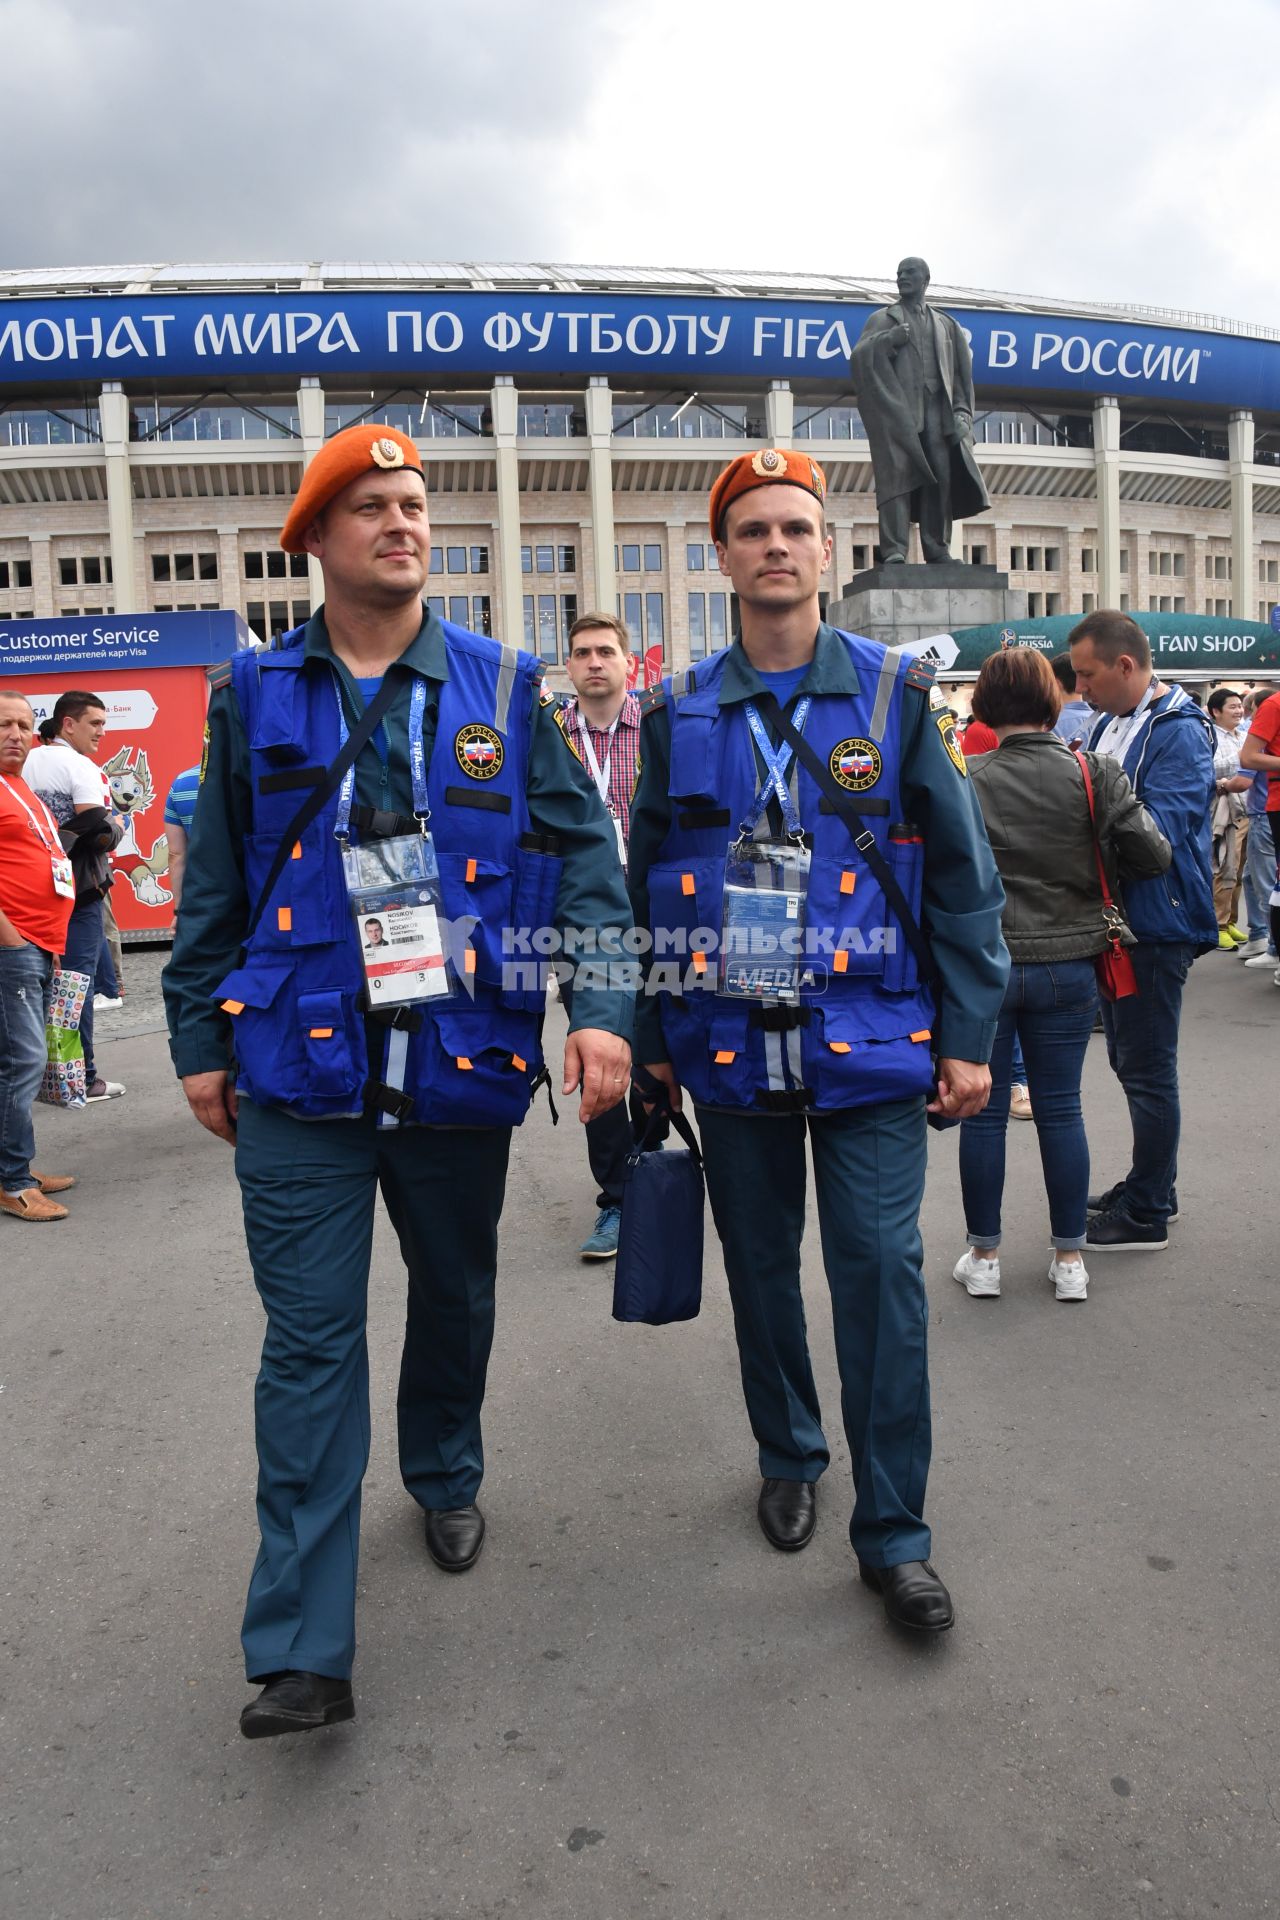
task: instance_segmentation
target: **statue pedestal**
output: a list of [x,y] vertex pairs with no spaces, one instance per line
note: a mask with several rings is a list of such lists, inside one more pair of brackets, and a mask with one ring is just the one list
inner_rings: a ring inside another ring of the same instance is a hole
[[953,562],[932,565],[904,564],[875,567],[858,575],[844,587],[840,598],[829,603],[825,617],[830,624],[892,646],[968,627],[1011,622],[1027,618],[1027,594],[1009,588],[1008,577],[992,567]]

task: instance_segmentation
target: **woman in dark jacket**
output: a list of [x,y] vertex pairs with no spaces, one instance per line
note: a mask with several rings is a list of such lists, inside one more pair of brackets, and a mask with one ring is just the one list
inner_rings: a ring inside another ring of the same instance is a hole
[[[1080,1101],[1080,1080],[1098,1002],[1094,960],[1107,944],[1085,781],[1078,758],[1053,731],[1062,698],[1046,657],[1033,648],[1015,648],[991,656],[982,668],[973,696],[973,713],[995,731],[999,747],[969,763],[1006,896],[1002,930],[1013,962],[991,1063],[993,1093],[983,1113],[962,1123],[959,1159],[969,1247],[953,1273],[974,1297],[1000,1293],[999,1242],[1014,1031],[1021,1039],[1048,1198],[1054,1258],[1049,1271],[1058,1300],[1085,1300],[1088,1280],[1081,1252],[1086,1242],[1089,1157]],[[1118,761],[1087,752],[1101,849],[1111,891],[1122,906],[1121,874],[1150,875],[1164,871],[1172,861],[1170,845],[1139,801]]]

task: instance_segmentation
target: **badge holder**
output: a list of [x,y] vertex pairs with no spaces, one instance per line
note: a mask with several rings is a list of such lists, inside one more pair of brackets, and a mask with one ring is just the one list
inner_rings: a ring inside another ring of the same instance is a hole
[[718,991],[727,997],[756,1001],[773,1000],[795,1005],[799,999],[810,855],[802,840],[736,840],[727,856],[721,923],[721,950]]

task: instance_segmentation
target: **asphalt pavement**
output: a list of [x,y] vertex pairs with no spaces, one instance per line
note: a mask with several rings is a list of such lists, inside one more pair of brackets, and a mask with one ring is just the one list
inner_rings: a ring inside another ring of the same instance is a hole
[[[779,1556],[755,1526],[756,1476],[722,1271],[710,1229],[703,1315],[673,1329],[622,1327],[610,1320],[611,1269],[576,1258],[594,1211],[580,1128],[539,1106],[517,1137],[506,1207],[498,1327],[486,1412],[488,1545],[473,1573],[436,1572],[396,1468],[394,1403],[405,1284],[389,1226],[379,1221],[370,1299],[373,1453],[365,1488],[355,1723],[323,1734],[250,1744],[240,1737],[239,1615],[255,1543],[251,1399],[263,1318],[247,1267],[230,1152],[191,1121],[168,1064],[155,985],[160,955],[126,953],[127,1005],[101,1020],[100,1065],[128,1094],[70,1116],[39,1110],[39,1165],[79,1175],[68,1222],[38,1230],[0,1219],[0,1424],[5,1502],[0,1597],[0,1907],[6,1920],[175,1920],[186,1915],[381,1920],[615,1920],[817,1920],[818,1915],[1071,1918],[1261,1916],[1280,1906],[1280,1534],[1275,1082],[1280,996],[1269,975],[1214,954],[1194,968],[1183,1025],[1182,1216],[1166,1253],[1096,1257],[1086,1305],[1054,1302],[1035,1126],[1011,1126],[1001,1300],[971,1300],[949,1275],[963,1244],[954,1133],[933,1137],[925,1221],[936,1436],[927,1512],[959,1624],[937,1642],[904,1641],[856,1578],[846,1532],[851,1490],[815,1223],[805,1244],[810,1331],[833,1457],[810,1550]],[[1095,1039],[1085,1077],[1096,1185],[1127,1165],[1124,1104]]]

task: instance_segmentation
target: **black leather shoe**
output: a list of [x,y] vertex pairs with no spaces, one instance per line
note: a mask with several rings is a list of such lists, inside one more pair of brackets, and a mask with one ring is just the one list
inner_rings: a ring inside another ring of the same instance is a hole
[[913,1561],[886,1568],[877,1568],[859,1561],[859,1574],[863,1583],[882,1596],[886,1615],[896,1625],[924,1632],[940,1632],[952,1628],[955,1618],[954,1607],[948,1591],[929,1561]]
[[312,1730],[354,1718],[355,1710],[350,1680],[332,1678],[302,1671],[284,1671],[268,1677],[258,1698],[242,1710],[239,1729],[246,1738],[253,1739]]
[[814,1483],[767,1477],[763,1482],[758,1502],[758,1519],[764,1535],[776,1549],[786,1552],[800,1551],[810,1542],[816,1529],[816,1495]]
[[473,1504],[462,1509],[442,1510],[425,1510],[425,1535],[428,1552],[437,1566],[448,1572],[459,1573],[470,1569],[479,1557],[485,1537],[485,1520],[477,1506]]

